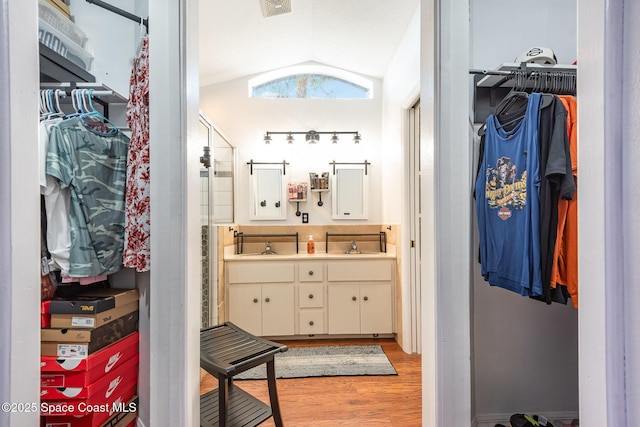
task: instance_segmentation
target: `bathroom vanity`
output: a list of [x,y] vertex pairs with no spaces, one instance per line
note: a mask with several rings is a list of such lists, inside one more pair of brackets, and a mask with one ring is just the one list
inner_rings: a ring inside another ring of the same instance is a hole
[[396,259],[394,253],[373,253],[352,255],[327,253],[278,255],[225,255],[225,296],[227,307],[225,319],[255,335],[273,337],[298,336],[390,336],[395,332],[394,307],[395,295]]

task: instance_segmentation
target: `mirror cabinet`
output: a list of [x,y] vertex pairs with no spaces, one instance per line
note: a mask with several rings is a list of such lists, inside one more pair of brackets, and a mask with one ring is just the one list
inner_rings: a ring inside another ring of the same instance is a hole
[[356,164],[340,165],[336,164],[334,167],[334,172],[332,176],[332,219],[368,219],[368,176],[366,166],[368,164]]
[[286,188],[284,180],[284,173],[282,167],[266,166],[253,164],[252,169],[250,188],[250,219],[255,220],[282,220],[286,219],[287,209],[287,199]]

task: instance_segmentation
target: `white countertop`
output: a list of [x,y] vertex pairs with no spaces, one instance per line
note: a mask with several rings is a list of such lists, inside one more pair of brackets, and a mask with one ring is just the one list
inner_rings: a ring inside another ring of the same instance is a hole
[[360,254],[346,254],[343,252],[331,252],[327,253],[323,251],[318,251],[316,244],[316,254],[306,254],[306,247],[301,249],[299,253],[280,253],[269,255],[263,255],[259,253],[252,253],[234,254],[234,246],[225,247],[224,260],[229,262],[238,261],[254,261],[258,260],[263,261],[286,261],[290,260],[299,261],[322,260],[354,260],[377,259],[396,259],[395,245],[387,245],[387,252],[373,252],[365,251]]

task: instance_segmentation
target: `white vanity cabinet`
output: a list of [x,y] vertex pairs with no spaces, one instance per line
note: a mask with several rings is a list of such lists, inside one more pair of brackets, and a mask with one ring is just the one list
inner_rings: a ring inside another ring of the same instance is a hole
[[385,334],[394,332],[393,323],[393,305],[394,263],[390,260],[348,260],[340,262],[328,262],[328,334]]
[[279,260],[271,258],[263,260],[248,260],[238,259],[225,263],[227,290],[227,320],[256,335],[273,337],[295,335],[305,336],[393,334],[394,330],[393,312],[395,289],[395,259],[382,257],[373,259],[331,258],[325,257]]
[[227,268],[228,292],[228,320],[250,333],[260,336],[279,336],[294,335],[295,305],[294,268],[290,263],[259,263],[230,263]]

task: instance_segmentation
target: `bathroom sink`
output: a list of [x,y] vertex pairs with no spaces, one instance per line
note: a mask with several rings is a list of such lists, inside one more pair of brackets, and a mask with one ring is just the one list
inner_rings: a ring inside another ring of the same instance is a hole
[[363,256],[375,256],[384,255],[384,252],[369,252],[355,251],[351,251],[350,250],[343,252],[346,254],[344,255]]

